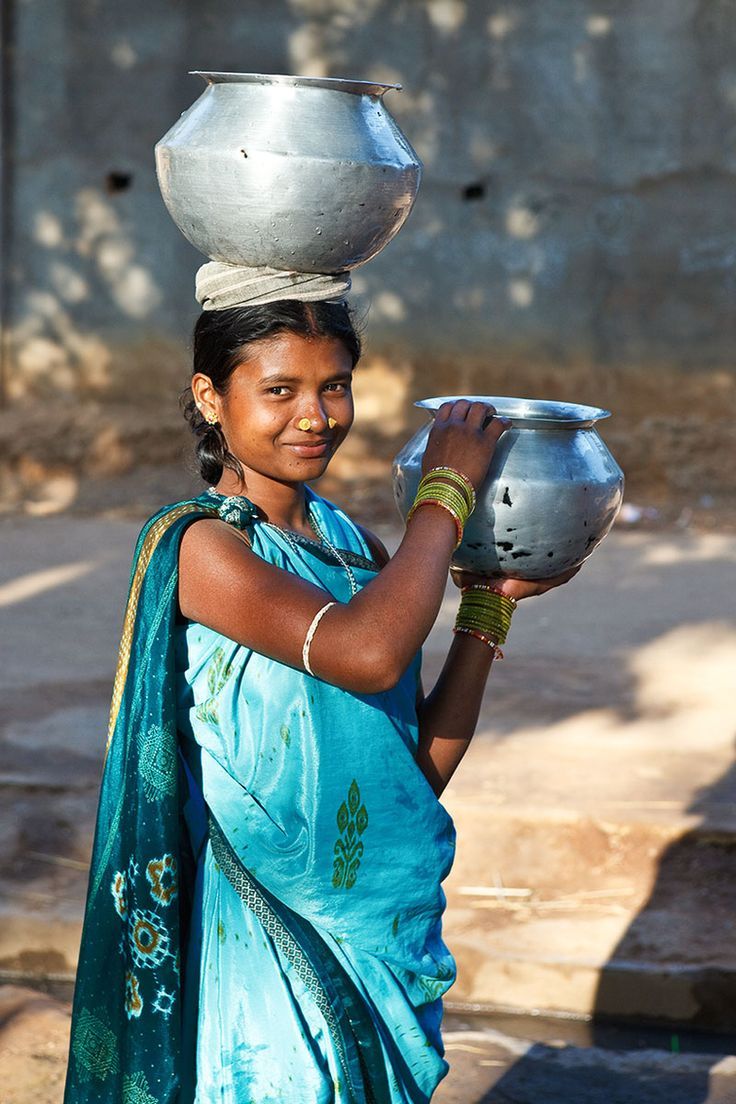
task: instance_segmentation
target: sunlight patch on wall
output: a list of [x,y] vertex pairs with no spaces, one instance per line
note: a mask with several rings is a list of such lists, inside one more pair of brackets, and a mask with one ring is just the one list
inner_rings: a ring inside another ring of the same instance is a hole
[[536,235],[539,229],[539,218],[529,207],[519,206],[512,206],[506,211],[506,229],[511,236],[522,239],[529,239]]
[[530,306],[534,298],[534,289],[530,280],[523,278],[515,278],[508,281],[507,288],[508,297],[514,306],[525,308]]
[[136,64],[138,57],[135,51],[127,40],[122,40],[114,45],[110,53],[111,59],[116,66],[123,70],[129,70]]
[[63,227],[59,217],[47,211],[38,211],[34,216],[32,233],[33,239],[41,245],[49,249],[60,247],[64,241]]
[[436,29],[446,34],[456,32],[463,24],[466,14],[466,7],[462,0],[428,0],[427,7],[427,13],[431,22]]
[[586,21],[586,29],[589,35],[593,37],[601,37],[610,33],[612,26],[612,20],[608,16],[597,14],[588,17]]
[[510,12],[496,12],[487,20],[487,27],[489,35],[496,40],[500,40],[504,38],[515,29],[517,22],[516,16]]

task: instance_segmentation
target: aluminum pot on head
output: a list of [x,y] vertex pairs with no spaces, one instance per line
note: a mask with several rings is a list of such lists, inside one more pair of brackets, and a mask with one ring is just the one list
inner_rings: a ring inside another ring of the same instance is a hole
[[208,87],[154,147],[160,190],[170,214],[186,238],[208,258],[227,263],[308,272],[328,273],[356,267],[374,257],[398,232],[411,211],[421,179],[421,162],[383,103],[384,94],[402,86],[324,78],[232,73],[200,72]]
[[[414,404],[433,413],[445,402],[465,398],[494,405],[499,415],[511,418],[512,425],[500,438],[484,482],[478,490],[476,507],[465,527],[463,540],[451,559],[454,565],[481,574],[536,580],[551,578],[585,561],[610,530],[623,500],[624,474],[595,429],[596,422],[610,415],[607,410],[572,403],[505,397],[473,396],[444,396],[421,400]],[[421,428],[394,458],[392,470],[394,494],[399,511],[405,517],[416,495],[421,475],[421,465],[432,423]]]

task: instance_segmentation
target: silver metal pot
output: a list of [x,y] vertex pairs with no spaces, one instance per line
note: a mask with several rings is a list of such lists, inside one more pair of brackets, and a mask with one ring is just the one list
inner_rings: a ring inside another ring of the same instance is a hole
[[384,93],[402,86],[334,79],[231,73],[200,72],[208,87],[154,147],[158,180],[167,209],[184,236],[206,256],[222,262],[309,272],[333,272],[358,266],[375,256],[398,232],[411,211],[421,179],[421,162],[383,103]]
[[[463,540],[453,556],[453,564],[474,572],[536,580],[554,577],[588,558],[610,529],[623,501],[624,475],[594,427],[596,422],[610,415],[606,410],[568,403],[505,397],[473,396],[445,396],[421,400],[415,404],[434,413],[445,402],[461,398],[493,404],[500,415],[512,419],[512,426],[502,434],[483,483],[478,491],[476,508],[466,524]],[[421,465],[432,423],[420,428],[395,457],[392,470],[395,501],[404,518],[415,498],[421,476]]]

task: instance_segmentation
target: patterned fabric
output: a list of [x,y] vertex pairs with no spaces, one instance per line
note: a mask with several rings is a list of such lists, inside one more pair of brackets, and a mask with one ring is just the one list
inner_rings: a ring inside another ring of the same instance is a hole
[[[245,531],[255,554],[318,585],[339,602],[351,598],[346,572],[318,542],[302,536],[295,544],[265,522],[249,499],[208,493],[160,511],[143,529],[136,548],[116,679],[75,993],[65,1104],[176,1104],[294,1100],[310,1104],[423,1104],[447,1071],[440,1034],[441,998],[455,978],[454,961],[441,939],[442,887],[454,854],[454,826],[416,764],[416,689],[421,651],[390,692],[355,695],[233,642],[200,625],[175,623],[178,544],[187,525],[198,516],[217,516]],[[350,562],[361,587],[376,575],[368,547],[348,516],[307,487],[308,503],[321,529]]]

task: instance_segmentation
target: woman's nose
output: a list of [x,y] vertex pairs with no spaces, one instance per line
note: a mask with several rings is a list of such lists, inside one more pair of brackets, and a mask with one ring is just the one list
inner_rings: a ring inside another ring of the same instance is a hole
[[317,431],[326,429],[328,425],[328,417],[320,402],[315,402],[306,407],[297,422],[298,428],[303,429],[310,429]]

